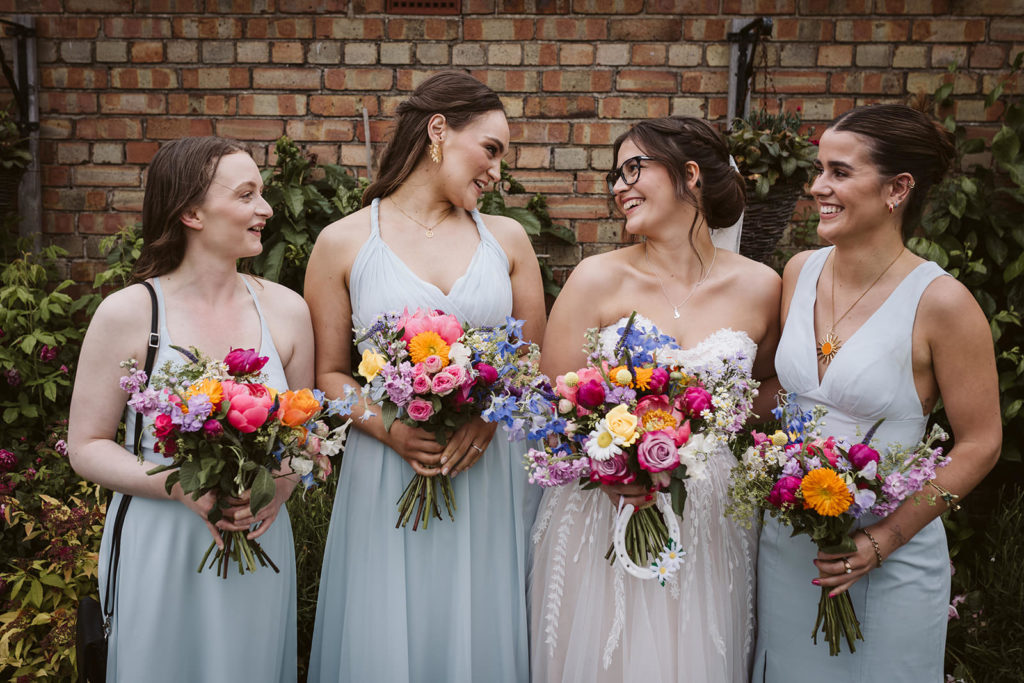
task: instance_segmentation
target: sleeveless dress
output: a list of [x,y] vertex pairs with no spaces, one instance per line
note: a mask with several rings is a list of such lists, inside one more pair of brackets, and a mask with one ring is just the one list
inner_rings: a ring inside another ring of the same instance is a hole
[[[456,502],[455,519],[432,520],[428,529],[396,528],[397,503],[414,470],[391,448],[356,428],[350,432],[340,472],[321,576],[309,674],[309,683],[348,682],[496,683],[528,681],[527,622],[525,596],[529,531],[540,495],[529,485],[523,464],[526,442],[511,443],[500,428],[476,464],[452,480]],[[378,199],[371,207],[371,233],[354,260],[350,281],[354,328],[369,327],[380,313],[417,308],[443,310],[474,326],[503,324],[513,309],[508,259],[475,210],[472,215],[481,239],[467,269],[447,294],[416,276],[380,237]]]
[[[660,683],[747,683],[754,635],[754,591],[756,528],[745,529],[724,516],[730,472],[737,460],[726,447],[708,460],[704,478],[686,481],[687,500],[681,527],[681,548],[687,552],[679,572],[662,587],[656,580],[639,580],[628,575],[617,562],[613,566],[604,558],[611,542],[615,509],[602,489],[582,490],[577,484],[545,489],[533,532],[534,556],[530,586],[532,679],[537,682],[573,683],[650,681]],[[692,348],[675,352],[686,366],[697,368],[720,363],[722,358],[742,351],[752,364],[757,346],[745,333],[721,328]],[[602,348],[612,349],[625,318],[601,331]],[[641,327],[652,324],[641,316]]]
[[[211,570],[197,573],[197,567],[212,538],[204,522],[181,502],[135,496],[128,507],[122,531],[114,615],[108,649],[107,681],[122,683],[161,683],[242,681],[293,682],[297,677],[296,648],[296,585],[293,536],[287,510],[283,505],[274,523],[258,541],[281,570],[278,574],[268,567],[243,575],[232,573],[225,581]],[[270,357],[264,369],[270,386],[286,391],[287,379],[257,298],[248,282],[243,278],[259,314],[261,329],[260,355]],[[188,340],[171,340],[167,327],[164,300],[158,277],[153,279],[159,308],[160,344],[153,366],[155,371],[168,361],[186,361],[170,344],[186,345]],[[114,520],[123,495],[115,492],[108,509],[99,559],[99,581],[101,600],[104,593]],[[171,462],[153,450],[155,440],[149,426],[142,432],[142,452],[146,460],[157,465]],[[132,451],[136,413],[129,408],[126,449]]]
[[[882,567],[870,571],[848,590],[865,640],[855,641],[856,653],[849,653],[844,643],[840,656],[830,657],[825,642],[812,643],[811,634],[821,590],[810,583],[819,573],[812,563],[818,549],[805,535],[790,537],[791,530],[768,518],[761,534],[758,567],[758,637],[753,680],[759,683],[827,681],[837,683],[888,681],[894,683],[937,683],[942,680],[950,584],[950,566],[946,538],[941,520],[937,517],[886,559]],[[818,383],[813,316],[817,282],[832,247],[813,253],[801,270],[776,355],[776,370],[785,391],[794,392],[804,410],[818,403],[828,408],[823,434],[852,438],[867,431],[878,418],[886,418],[874,436],[879,446],[898,443],[909,448],[922,439],[927,421],[915,387],[911,362],[913,326],[920,297],[931,282],[946,273],[933,262],[924,262],[908,274],[873,315],[847,340]],[[865,514],[856,527],[871,526],[879,518]]]

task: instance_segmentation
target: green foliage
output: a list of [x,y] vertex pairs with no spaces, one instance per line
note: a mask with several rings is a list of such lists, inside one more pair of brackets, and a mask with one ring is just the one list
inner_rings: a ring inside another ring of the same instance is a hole
[[747,192],[759,198],[767,197],[770,189],[777,184],[801,187],[809,181],[813,174],[817,150],[807,134],[798,132],[802,121],[799,112],[782,112],[773,115],[763,108],[744,119],[736,118],[727,137],[730,151],[747,183]]
[[100,251],[106,254],[107,268],[96,275],[93,285],[94,289],[98,291],[105,286],[110,286],[117,290],[127,286],[132,269],[139,256],[143,241],[141,233],[141,225],[136,222],[123,226],[119,232],[102,238],[100,245]]
[[[955,136],[959,161],[966,156],[986,153],[984,162],[975,162],[964,168],[958,163],[957,170],[931,191],[922,224],[923,234],[910,239],[908,246],[921,256],[937,262],[971,290],[989,320],[996,349],[1004,430],[1002,458],[1021,462],[1021,445],[1024,441],[1024,421],[1019,418],[1024,402],[1024,327],[1021,323],[1021,313],[1024,308],[1024,226],[1020,219],[1024,206],[1024,98],[1004,96],[1001,84],[989,96],[989,103],[1002,102],[1004,107],[999,130],[989,144],[979,138],[969,138],[967,129],[950,117],[944,123]],[[941,103],[950,94],[941,87],[934,96]],[[1015,59],[1013,73],[1020,71],[1024,52]]]
[[0,109],[0,169],[19,172],[31,165],[32,157],[28,147],[28,139],[22,132],[7,110]]
[[[501,165],[501,182],[482,195],[478,207],[481,213],[504,216],[512,218],[521,224],[533,243],[535,250],[540,246],[554,242],[571,245],[577,243],[574,233],[566,227],[554,223],[550,216],[545,198],[539,193],[535,194],[524,207],[508,206],[502,193],[502,187],[510,195],[527,193],[525,189],[510,173],[507,164],[503,161]],[[543,284],[545,293],[553,297],[557,296],[560,290],[551,268],[543,259],[539,258]]]
[[354,178],[341,167],[333,164],[316,165],[315,159],[304,155],[295,143],[285,136],[276,142],[277,162],[273,168],[263,170],[264,197],[274,210],[274,215],[268,220],[263,232],[263,252],[254,259],[254,272],[268,279],[281,283],[301,293],[307,261],[318,234],[325,226],[359,209],[367,180]]

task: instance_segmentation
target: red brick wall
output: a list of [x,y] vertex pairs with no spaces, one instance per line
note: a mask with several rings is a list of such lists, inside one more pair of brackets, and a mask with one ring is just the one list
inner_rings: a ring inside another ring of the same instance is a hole
[[[984,109],[983,96],[1008,70],[1008,63],[1024,46],[1024,0],[464,0],[461,17],[388,16],[377,0],[0,0],[0,15],[29,12],[37,17],[41,93],[44,241],[62,244],[71,254],[69,273],[86,282],[99,267],[98,239],[139,216],[143,170],[160,142],[183,135],[222,134],[257,143],[263,164],[276,137],[286,133],[324,160],[359,167],[365,163],[360,109],[368,108],[375,151],[379,152],[394,107],[428,74],[445,67],[466,68],[501,94],[510,119],[514,147],[507,158],[526,188],[547,194],[553,217],[575,229],[581,245],[552,253],[555,265],[572,266],[580,257],[620,242],[620,222],[611,218],[601,179],[611,162],[610,142],[635,119],[679,113],[698,115],[725,123],[730,19],[772,14],[776,26],[765,57],[771,78],[758,77],[759,90],[773,89],[812,123],[824,123],[853,105],[929,93],[943,81],[954,80],[957,117],[977,123],[981,135],[997,112]],[[962,67],[955,76],[947,71],[954,62]]]

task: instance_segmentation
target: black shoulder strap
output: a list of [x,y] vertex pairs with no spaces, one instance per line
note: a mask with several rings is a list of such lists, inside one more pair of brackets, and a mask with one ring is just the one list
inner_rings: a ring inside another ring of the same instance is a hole
[[[109,631],[110,623],[114,609],[113,604],[119,560],[121,535],[127,508],[133,496],[123,494],[115,519],[103,606],[105,621],[105,630]],[[151,329],[147,344],[147,354],[144,367],[147,378],[151,376],[160,340],[159,331],[159,313],[157,297],[153,286],[147,281],[141,282],[148,290],[151,301]],[[133,445],[134,453],[138,456],[141,446],[143,420],[141,415],[136,414]]]

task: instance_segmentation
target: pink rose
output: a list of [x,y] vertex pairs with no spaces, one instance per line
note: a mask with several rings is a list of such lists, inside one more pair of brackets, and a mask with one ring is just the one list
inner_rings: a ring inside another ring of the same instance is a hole
[[431,385],[431,389],[433,393],[440,396],[444,396],[450,393],[456,388],[456,384],[451,374],[441,372],[434,376]]
[[332,474],[332,465],[330,459],[326,455],[318,454],[314,457],[314,461],[319,471],[319,475],[322,480],[324,480]]
[[870,462],[879,462],[879,455],[878,451],[865,444],[859,443],[852,446],[849,451],[848,456],[849,461],[857,470],[861,470]]
[[431,374],[439,372],[444,365],[444,362],[439,355],[431,355],[427,357],[420,363],[426,372]]
[[413,391],[417,394],[425,394],[429,392],[431,388],[431,381],[428,375],[424,373],[415,375],[412,383]]
[[605,390],[602,382],[595,380],[590,380],[578,386],[577,393],[577,403],[583,407],[589,409],[595,408],[603,403],[605,399]]
[[590,460],[592,470],[590,475],[591,481],[596,481],[608,485],[632,483],[635,479],[635,475],[628,469],[625,454],[620,452],[620,453],[604,461]]
[[250,374],[260,371],[268,361],[269,357],[259,356],[255,349],[231,349],[224,359],[224,363],[227,365],[229,374],[234,376]]
[[829,464],[834,467],[838,458],[838,454],[835,448],[836,442],[834,436],[829,436],[824,442],[820,442],[816,444],[824,457],[828,460]]
[[406,309],[398,324],[400,329],[404,327],[403,341],[407,342],[421,332],[432,331],[438,334],[449,345],[455,343],[463,334],[462,327],[458,320],[455,316],[444,314],[439,311],[425,312],[418,308],[411,316]]
[[699,417],[704,410],[711,408],[711,395],[704,389],[700,387],[688,387],[683,396],[681,409],[690,416]]
[[407,407],[408,416],[415,421],[420,422],[428,420],[434,413],[433,404],[429,401],[417,398],[410,401]]
[[649,381],[649,385],[652,391],[659,392],[663,391],[669,380],[669,375],[668,371],[660,367],[654,367],[651,377]]
[[656,473],[674,469],[679,465],[678,447],[675,445],[673,436],[666,431],[658,430],[644,433],[637,450],[637,457],[640,467],[650,472]]
[[447,374],[451,376],[456,386],[460,387],[465,384],[469,378],[467,371],[462,367],[454,365],[450,365],[442,371],[442,374]]
[[157,439],[162,441],[168,439],[172,434],[175,429],[171,416],[166,414],[159,414],[154,419],[154,434]]
[[781,478],[775,485],[770,493],[767,497],[768,502],[777,508],[781,509],[785,506],[795,504],[796,500],[795,492],[799,489],[801,482],[800,477],[789,476]]
[[474,367],[478,374],[481,381],[485,384],[490,385],[497,381],[498,377],[498,372],[494,367],[486,363],[478,362]]

